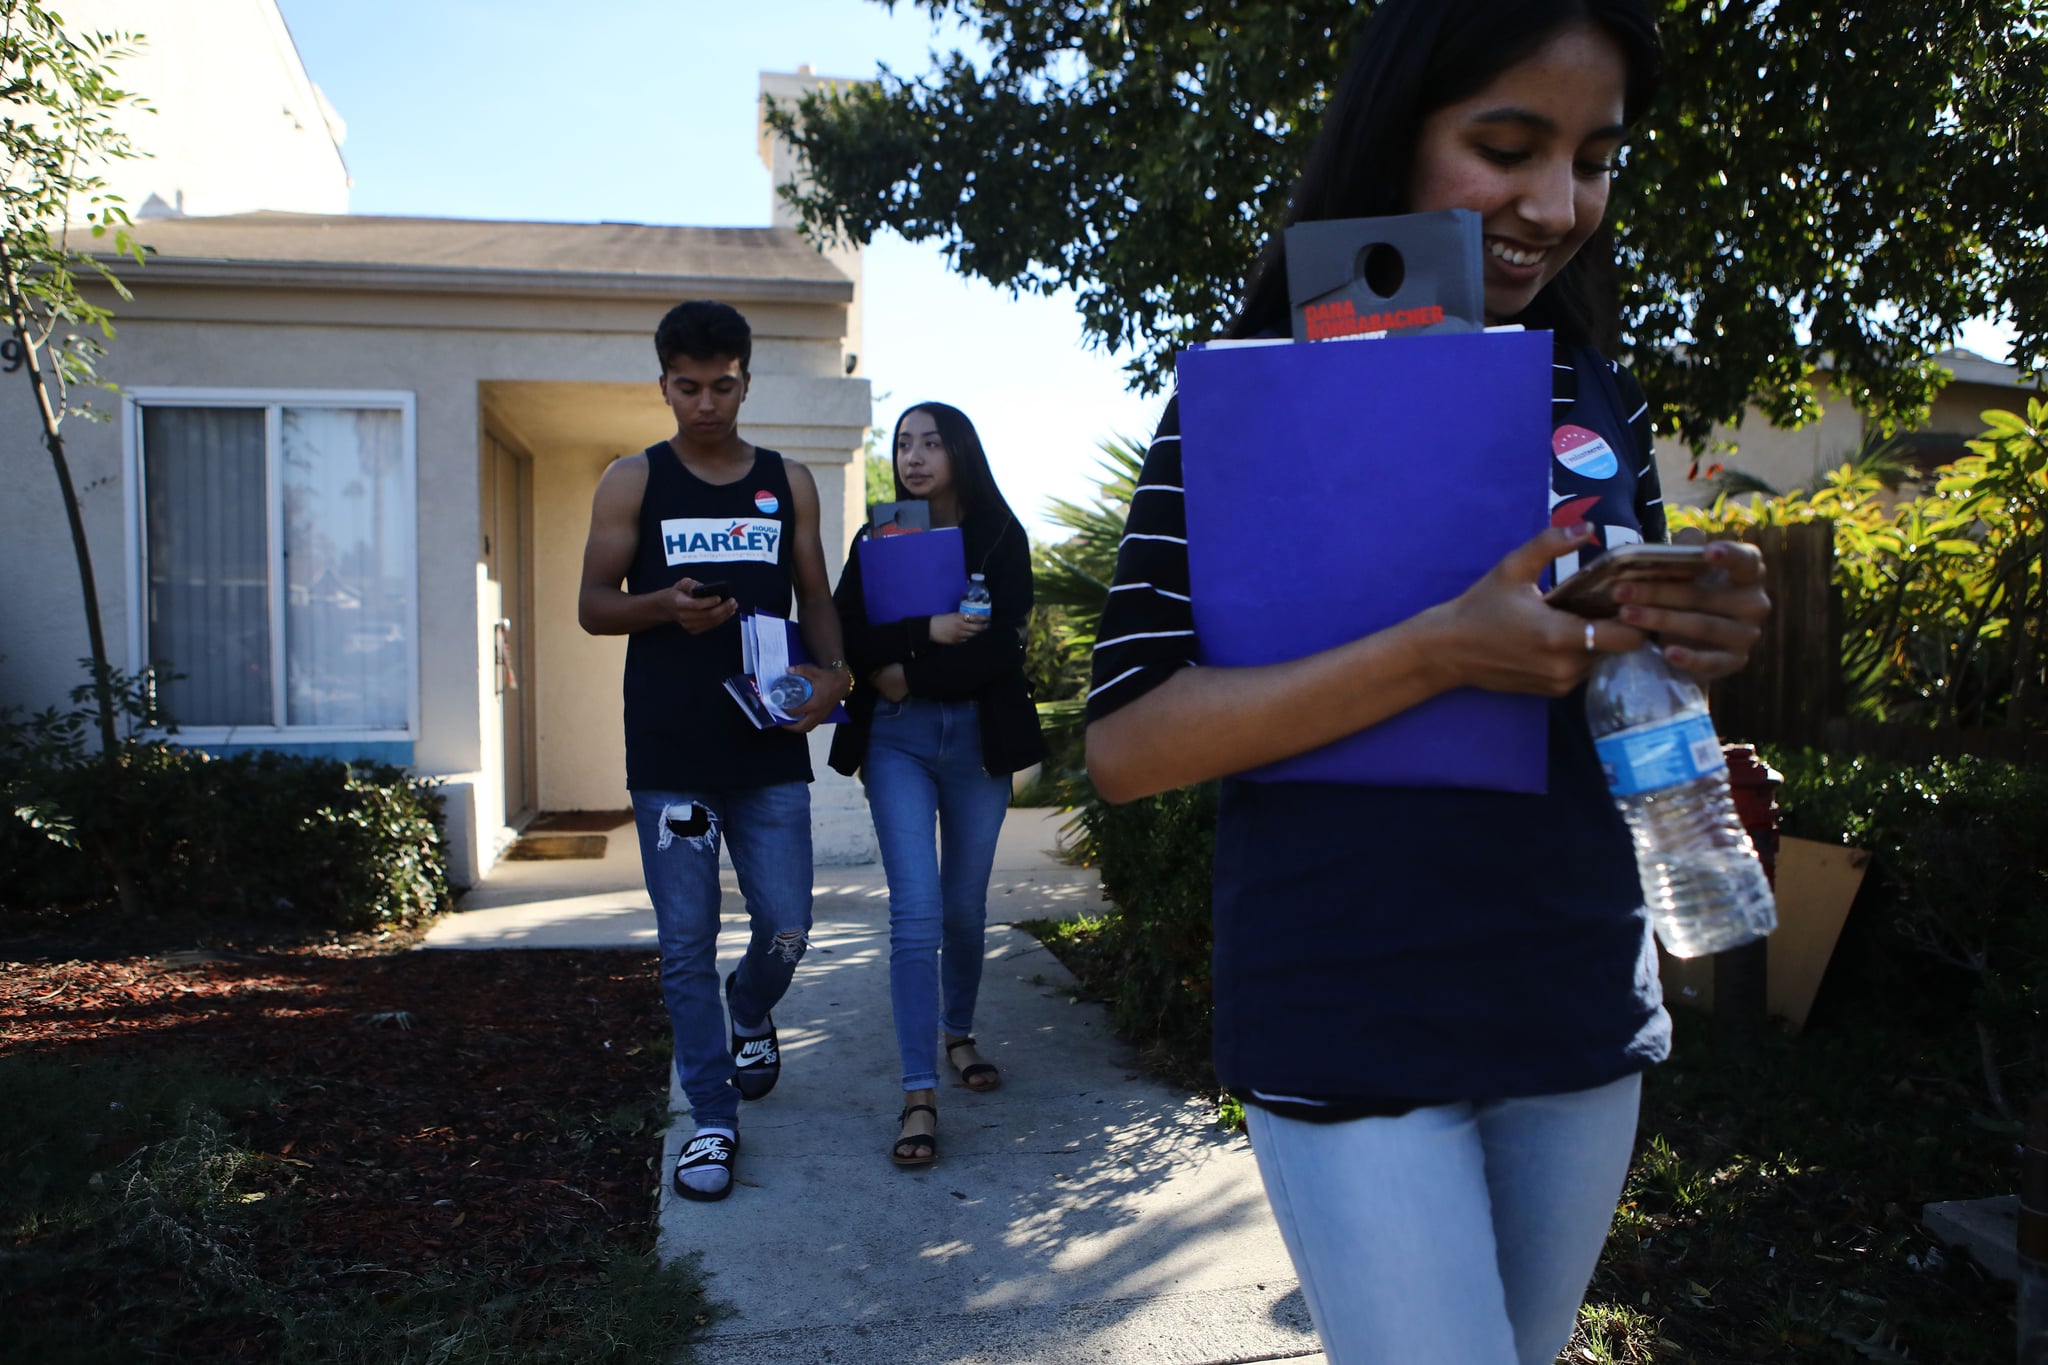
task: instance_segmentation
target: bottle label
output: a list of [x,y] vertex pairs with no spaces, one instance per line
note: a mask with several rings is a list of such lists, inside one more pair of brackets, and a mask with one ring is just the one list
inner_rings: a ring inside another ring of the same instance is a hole
[[1651,726],[1622,732],[1595,741],[1596,750],[1611,792],[1617,796],[1629,796],[1670,787],[1725,770],[1726,761],[1709,715],[1693,713]]

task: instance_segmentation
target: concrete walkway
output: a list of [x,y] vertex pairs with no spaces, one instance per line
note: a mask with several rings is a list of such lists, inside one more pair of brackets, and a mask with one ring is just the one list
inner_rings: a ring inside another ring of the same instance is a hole
[[[991,888],[988,956],[976,1028],[983,1052],[1004,1070],[1001,1089],[977,1095],[948,1074],[940,1089],[939,1162],[925,1170],[898,1170],[887,1161],[901,1099],[888,993],[887,891],[879,868],[818,869],[812,946],[776,1015],[785,1064],[775,1093],[742,1109],[738,1188],[723,1203],[694,1204],[669,1194],[667,1173],[691,1124],[671,1083],[679,1120],[664,1146],[660,1245],[664,1256],[699,1255],[712,1297],[730,1310],[698,1338],[702,1365],[830,1362],[834,1365],[1171,1365],[1323,1359],[1242,1134],[1216,1133],[1207,1108],[1148,1078],[1100,1005],[1078,1002],[1074,979],[1014,921],[1092,913],[1103,903],[1094,874],[1056,859],[1058,815],[1017,809],[1006,824]],[[656,946],[631,828],[613,834],[604,861],[503,863],[427,939],[428,948]],[[745,920],[728,870],[722,973],[745,941]]]

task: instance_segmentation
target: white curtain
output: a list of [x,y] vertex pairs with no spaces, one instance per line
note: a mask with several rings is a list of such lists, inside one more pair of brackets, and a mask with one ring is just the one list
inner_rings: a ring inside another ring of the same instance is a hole
[[269,559],[266,530],[265,414],[262,409],[147,407],[142,409],[142,447],[146,495],[147,657],[166,674],[160,691],[172,720],[186,726],[272,725]]
[[286,590],[284,602],[288,725],[400,729],[407,721],[409,543],[410,498],[405,495],[402,419],[398,411],[285,407],[282,412],[281,462]]

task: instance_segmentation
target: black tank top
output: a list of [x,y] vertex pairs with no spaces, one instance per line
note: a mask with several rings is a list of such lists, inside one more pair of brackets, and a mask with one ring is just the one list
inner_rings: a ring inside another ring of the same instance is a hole
[[[776,728],[756,731],[723,688],[723,681],[743,670],[739,617],[710,632],[694,636],[672,623],[630,635],[623,683],[628,788],[632,790],[700,792],[812,780],[806,737]],[[792,495],[781,455],[757,447],[753,467],[739,481],[715,486],[690,473],[665,440],[644,452],[649,471],[638,518],[638,545],[627,576],[627,591],[637,595],[668,587],[682,577],[728,583],[740,608],[788,618],[793,603],[790,536],[795,524]]]

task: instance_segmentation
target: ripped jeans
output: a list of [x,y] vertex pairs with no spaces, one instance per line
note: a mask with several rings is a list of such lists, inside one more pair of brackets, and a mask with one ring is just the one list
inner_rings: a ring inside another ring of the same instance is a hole
[[632,796],[646,885],[656,913],[663,993],[671,1018],[676,1072],[697,1126],[735,1127],[738,1107],[716,949],[720,921],[719,844],[729,847],[752,931],[737,967],[731,1003],[739,1018],[751,1024],[763,1022],[788,988],[811,927],[812,850],[808,783],[792,782],[757,788],[704,792],[633,791]]

